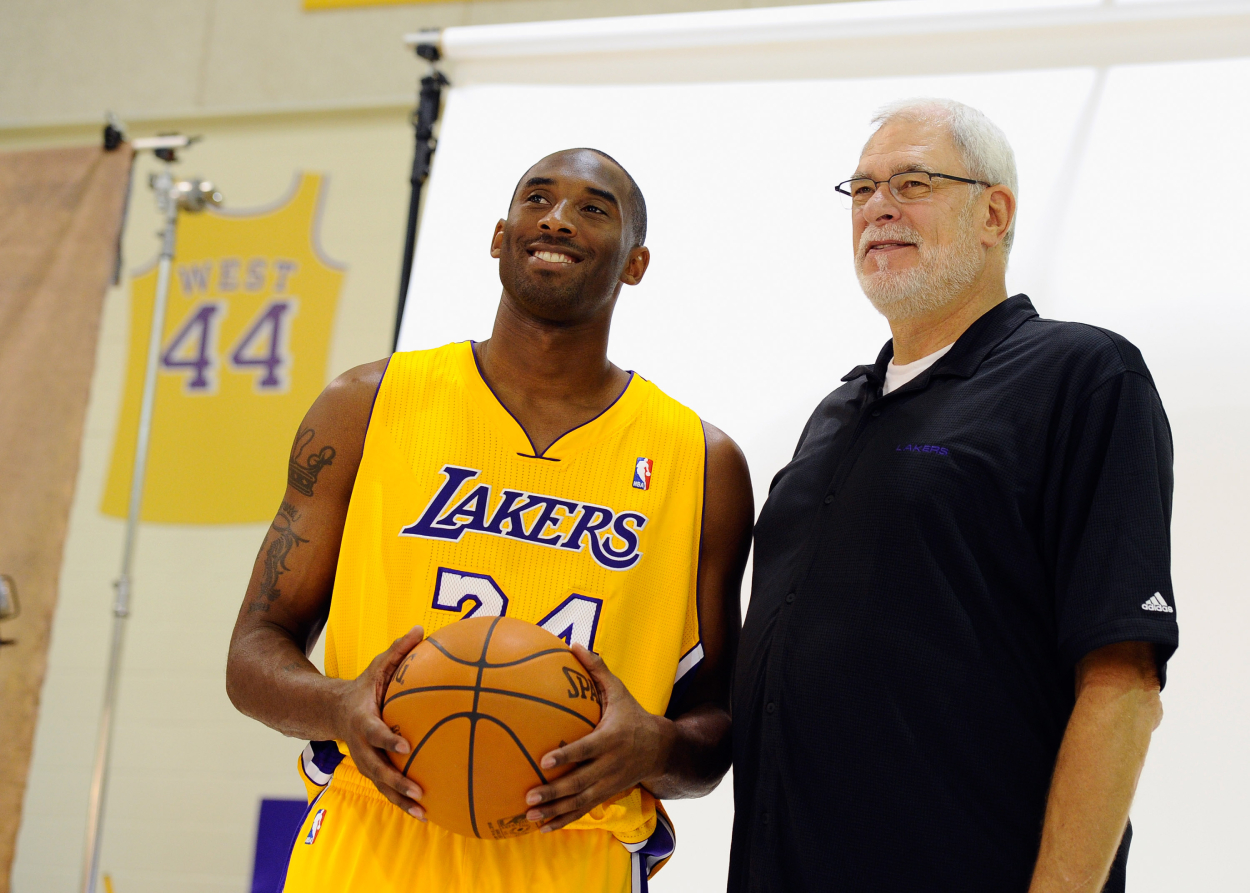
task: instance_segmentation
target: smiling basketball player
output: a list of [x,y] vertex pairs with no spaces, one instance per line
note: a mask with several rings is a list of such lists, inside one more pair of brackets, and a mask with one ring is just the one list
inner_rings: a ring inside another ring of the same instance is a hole
[[[739,628],[739,590],[754,511],[746,463],[733,441],[647,381],[610,363],[606,354],[611,318],[622,285],[641,282],[648,265],[645,204],[636,183],[618,163],[597,150],[575,149],[544,157],[523,176],[490,244],[504,288],[490,340],[406,353],[352,370],[333,382],[310,409],[297,435],[288,489],[255,566],[231,642],[226,688],[238,709],[287,735],[311,740],[301,763],[312,801],[287,869],[286,891],[637,891],[672,852],[675,838],[656,798],[703,796],[729,768],[729,680]],[[603,693],[604,718],[590,735],[542,757],[542,768],[579,764],[553,784],[535,782],[526,819],[540,832],[497,841],[460,836],[423,821],[422,791],[393,768],[384,751],[408,754],[413,746],[385,726],[378,706],[393,671],[422,635],[466,616],[508,615],[538,624],[568,641]],[[326,676],[306,658],[325,625]]]

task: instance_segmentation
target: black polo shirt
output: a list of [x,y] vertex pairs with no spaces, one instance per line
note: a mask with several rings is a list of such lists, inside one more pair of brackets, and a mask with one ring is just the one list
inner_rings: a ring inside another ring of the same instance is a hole
[[[1024,295],[1010,298],[981,317],[934,366],[898,390],[880,396],[892,344],[887,344],[874,365],[856,367],[812,414],[790,463],[776,475],[756,527],[752,594],[740,646],[733,693],[735,816],[729,891],[936,891],[1025,893],[1036,860],[1049,782],[1074,699],[1074,664],[1093,649],[1121,641],[1155,642],[1161,675],[1178,639],[1170,577],[1171,436],[1159,397],[1139,351],[1118,335],[1091,326],[1040,319]],[[1122,889],[1128,835],[1107,889]]]

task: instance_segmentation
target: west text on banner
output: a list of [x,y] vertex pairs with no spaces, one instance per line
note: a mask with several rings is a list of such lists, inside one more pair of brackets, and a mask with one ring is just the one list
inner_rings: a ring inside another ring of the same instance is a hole
[[[297,427],[305,411],[325,385],[330,339],[345,268],[325,258],[318,246],[317,229],[326,187],[323,175],[305,173],[298,176],[291,196],[274,208],[247,212],[212,211],[180,218],[161,357],[142,520],[162,523],[217,524],[269,521],[281,497]],[[155,266],[133,279],[128,367],[124,397],[101,511],[116,518],[126,516],[147,343],[157,275]]]

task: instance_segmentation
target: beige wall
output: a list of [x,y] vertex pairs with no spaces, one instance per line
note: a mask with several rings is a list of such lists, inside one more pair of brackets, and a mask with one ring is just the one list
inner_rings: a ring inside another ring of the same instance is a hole
[[403,32],[444,26],[732,8],[791,5],[787,0],[501,0],[372,7],[304,13],[299,0],[77,0],[0,0],[0,28],[5,52],[0,53],[0,141],[6,127],[100,121],[109,108],[128,121],[285,108],[339,108],[409,103],[419,69],[400,41]]

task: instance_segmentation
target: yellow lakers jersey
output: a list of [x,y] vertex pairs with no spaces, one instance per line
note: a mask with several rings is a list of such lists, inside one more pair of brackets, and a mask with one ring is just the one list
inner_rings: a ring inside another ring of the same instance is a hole
[[[571,644],[577,642],[599,654],[647,711],[664,713],[676,684],[701,661],[696,589],[704,488],[705,443],[700,418],[635,373],[616,401],[594,419],[564,434],[541,455],[481,376],[470,342],[392,356],[376,397],[345,526],[326,634],[326,673],[352,679],[396,638],[418,623],[429,633],[465,617],[504,615],[536,623]],[[657,824],[651,794],[637,788],[568,826],[609,831],[630,848],[649,839]],[[413,823],[413,835],[427,830]]]

